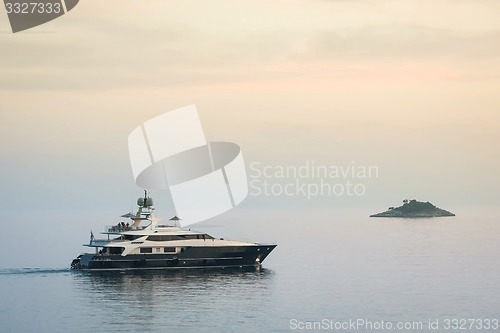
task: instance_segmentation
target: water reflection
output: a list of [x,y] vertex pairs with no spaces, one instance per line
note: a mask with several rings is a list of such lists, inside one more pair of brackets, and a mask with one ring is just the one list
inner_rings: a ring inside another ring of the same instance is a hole
[[[214,326],[224,324],[236,326],[262,316],[262,305],[272,299],[272,286],[274,273],[270,269],[250,270],[235,269],[217,270],[202,269],[198,270],[95,272],[74,272],[73,277],[74,293],[82,310],[80,314],[90,318],[80,320],[90,325],[88,320],[101,324],[87,329],[102,329],[102,325],[108,325],[119,331],[158,331],[163,327],[177,331],[181,330],[192,331],[209,326],[212,320]],[[90,306],[94,311],[88,311]]]

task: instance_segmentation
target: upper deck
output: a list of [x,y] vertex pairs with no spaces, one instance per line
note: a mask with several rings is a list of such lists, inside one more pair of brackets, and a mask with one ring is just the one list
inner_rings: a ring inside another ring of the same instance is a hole
[[137,228],[128,227],[106,226],[105,231],[100,234],[117,235],[143,235],[141,236],[150,235],[160,234],[175,235],[200,235],[207,234],[189,229],[184,229],[179,227],[173,226],[167,226],[159,225],[155,227],[149,226]]

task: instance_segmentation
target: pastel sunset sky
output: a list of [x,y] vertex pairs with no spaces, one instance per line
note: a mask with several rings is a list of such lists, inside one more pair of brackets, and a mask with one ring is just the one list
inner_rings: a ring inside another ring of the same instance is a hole
[[[300,165],[308,161],[328,165],[377,165],[380,177],[367,181],[367,194],[360,198],[320,198],[313,202],[302,199],[301,206],[317,204],[384,207],[398,204],[404,197],[428,200],[446,208],[465,206],[498,206],[500,158],[497,147],[500,137],[500,19],[500,2],[493,0],[381,1],[363,0],[173,1],[85,0],[63,17],[27,31],[11,34],[7,14],[0,14],[0,99],[1,207],[7,210],[22,202],[24,209],[35,212],[50,209],[91,209],[97,204],[114,209],[141,193],[133,181],[127,153],[127,136],[135,126],[159,114],[189,104],[196,103],[208,140],[238,142],[248,165],[255,161],[268,165]],[[286,205],[287,198],[249,198],[250,206],[277,200]]]

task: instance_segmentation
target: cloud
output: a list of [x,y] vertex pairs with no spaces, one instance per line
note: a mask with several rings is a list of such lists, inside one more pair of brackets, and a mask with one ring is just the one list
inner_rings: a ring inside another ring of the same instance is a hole
[[[476,76],[491,75],[480,62],[492,60],[500,54],[500,47],[497,41],[500,36],[500,26],[490,20],[484,3],[437,1],[432,11],[425,6],[406,1],[315,1],[296,0],[285,6],[280,0],[266,3],[220,1],[205,3],[187,1],[170,3],[152,0],[139,6],[133,1],[107,2],[96,6],[89,2],[80,4],[77,10],[45,26],[52,33],[42,34],[29,32],[13,35],[0,35],[3,50],[0,54],[0,89],[5,91],[70,90],[136,89],[158,87],[186,87],[213,85],[229,85],[242,82],[274,85],[275,81],[302,76],[333,75],[338,78],[338,68],[346,64],[358,74],[361,68],[369,68],[358,77],[369,76],[373,63],[398,61],[412,63],[428,63],[430,68],[440,67],[433,62],[444,60],[445,65],[462,69],[469,66]],[[283,64],[300,70],[288,72],[273,70]],[[441,17],[449,12],[449,20]],[[450,72],[447,67],[439,72]]]
[[440,57],[464,58],[468,59],[476,57],[485,58],[494,58],[500,56],[500,46],[497,42],[500,37],[500,31],[477,33],[463,33],[440,29],[436,29],[423,26],[404,25],[396,26],[369,26],[349,32],[340,33],[335,31],[324,32],[312,41],[312,51],[319,56],[357,57],[377,59],[382,57],[391,58],[417,58]]

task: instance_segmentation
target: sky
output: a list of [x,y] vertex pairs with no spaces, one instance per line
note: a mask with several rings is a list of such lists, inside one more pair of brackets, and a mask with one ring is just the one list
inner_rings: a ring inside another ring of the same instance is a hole
[[[239,143],[247,166],[254,162],[262,166],[301,166],[308,162],[328,166],[366,165],[379,168],[376,178],[359,180],[367,189],[363,196],[316,196],[311,199],[301,196],[249,196],[239,209],[355,207],[396,207],[405,197],[428,201],[451,211],[467,207],[496,207],[500,184],[500,158],[496,148],[500,131],[500,43],[499,1],[489,0],[387,1],[383,0],[197,1],[173,1],[85,0],[67,14],[44,25],[12,35],[6,13],[0,13],[0,131],[1,185],[0,202],[7,230],[14,233],[21,224],[39,228],[52,223],[73,231],[66,223],[69,215],[79,222],[75,232],[89,229],[84,220],[110,219],[130,209],[142,190],[135,185],[128,157],[127,136],[136,126],[155,116],[188,104],[196,104],[208,140]],[[173,209],[166,193],[152,193],[161,199],[163,213],[168,216]]]

